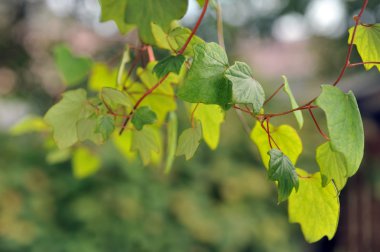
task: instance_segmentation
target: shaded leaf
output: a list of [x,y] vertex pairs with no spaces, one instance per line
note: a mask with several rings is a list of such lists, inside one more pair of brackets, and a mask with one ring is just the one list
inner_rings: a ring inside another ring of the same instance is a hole
[[132,140],[132,145],[131,150],[134,151],[138,151],[142,160],[144,165],[148,165],[150,162],[152,158],[153,152],[158,153],[161,151],[160,140],[155,130],[152,126],[146,125],[142,130],[138,131],[133,131]]
[[175,112],[171,112],[169,115],[167,130],[167,155],[165,167],[165,172],[168,173],[170,172],[175,158],[176,151],[177,145],[178,125],[178,120],[177,116]]
[[96,129],[95,133],[100,133],[102,136],[103,140],[107,140],[111,135],[113,132],[115,128],[115,121],[113,117],[108,115],[102,115],[97,118],[97,122]]
[[126,108],[130,108],[130,110],[133,106],[133,103],[130,97],[125,93],[116,89],[112,88],[107,88],[107,87],[102,89],[101,93],[101,97],[105,103],[113,109],[116,110],[119,106],[123,106]]
[[144,106],[137,109],[134,113],[131,121],[137,130],[141,130],[142,129],[144,125],[151,124],[153,124],[157,119],[157,117],[155,113],[148,107]]
[[[288,96],[291,104],[291,108],[294,109],[298,108],[299,106],[294,96],[287,79],[286,76],[282,76],[282,77],[284,81],[284,88],[283,88],[285,92]],[[298,111],[294,111],[293,113],[297,121],[299,128],[302,129],[304,122],[304,120],[302,112],[299,109]]]
[[182,55],[177,55],[175,56],[169,56],[161,61],[153,68],[153,72],[156,73],[157,77],[160,78],[164,77],[167,74],[171,72],[178,74],[179,74],[182,66],[185,60],[185,57]]
[[232,82],[232,102],[238,104],[251,104],[255,113],[259,113],[264,103],[265,99],[265,94],[263,89],[259,82],[258,82],[253,78],[251,69],[248,65],[242,62],[235,62],[235,64],[226,70],[225,76]]
[[322,85],[322,94],[316,99],[316,104],[326,113],[327,123],[332,150],[342,153],[346,159],[347,167],[347,177],[354,175],[358,170],[363,157],[364,149],[364,134],[362,120],[355,97],[351,91],[346,94],[338,88],[328,85]]
[[198,148],[200,141],[202,138],[202,133],[200,125],[198,125],[194,128],[190,128],[183,131],[179,138],[177,152],[176,150],[176,155],[178,156],[185,155],[186,159],[187,160],[191,159],[195,153]]
[[278,201],[279,203],[283,201],[287,200],[294,187],[297,191],[299,187],[299,182],[297,172],[296,174],[295,168],[290,159],[279,150],[277,149],[272,149],[267,153],[270,157],[269,165],[268,174],[269,179],[273,181],[278,181]]
[[215,43],[208,43],[206,44],[199,44],[194,47],[194,57],[192,65],[184,82],[179,88],[178,95],[182,100],[193,103],[217,104],[223,106],[231,102],[232,91],[231,84],[228,79],[225,78],[224,73],[228,66],[228,61],[226,53],[220,46]]
[[333,179],[336,186],[338,190],[342,190],[345,185],[347,181],[347,177],[346,176],[347,172],[346,161],[344,155],[332,149],[330,142],[326,142],[318,147],[316,151],[316,159],[319,166],[322,177],[322,186],[326,186]]
[[67,46],[59,45],[54,48],[54,58],[56,66],[64,83],[69,86],[80,84],[81,82],[85,80],[92,67],[92,63],[91,59],[83,57],[79,57],[72,54],[71,50]]
[[113,20],[116,24],[121,33],[126,33],[133,29],[136,26],[132,24],[128,24],[125,20],[125,11],[127,7],[127,4],[128,0],[99,0],[101,7],[101,17],[100,21],[104,22],[107,21]]

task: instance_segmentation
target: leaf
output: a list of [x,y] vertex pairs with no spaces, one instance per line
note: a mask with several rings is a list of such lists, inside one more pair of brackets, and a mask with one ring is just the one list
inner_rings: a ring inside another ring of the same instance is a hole
[[117,85],[117,69],[110,69],[106,64],[100,63],[95,63],[92,68],[90,77],[89,79],[88,86],[91,90],[96,91],[100,91],[105,87],[110,87],[115,88]]
[[[299,156],[302,152],[302,142],[296,130],[288,125],[283,125],[276,127],[269,125],[271,136],[275,141],[283,153],[290,159],[291,163],[295,165]],[[257,122],[250,135],[251,138],[258,148],[264,165],[267,169],[269,166],[269,157],[267,154],[271,149],[269,145],[268,138],[266,131],[261,127],[260,122]],[[272,143],[273,147],[276,147],[273,142]],[[263,126],[266,126],[265,122]]]
[[202,133],[200,125],[197,124],[195,128],[190,128],[183,131],[179,138],[177,152],[176,150],[176,155],[178,156],[185,155],[186,159],[187,160],[191,159],[195,153],[198,148],[200,141],[202,138]]
[[130,55],[130,49],[128,44],[127,44],[123,53],[122,59],[120,63],[119,68],[117,72],[117,81],[118,87],[123,87],[125,83],[124,83],[126,76],[125,71],[125,67],[127,63],[131,60]]
[[[296,100],[290,87],[287,79],[286,76],[282,76],[282,77],[284,81],[284,87],[283,89],[288,96],[291,103],[291,108],[294,109],[298,108],[299,106]],[[294,111],[293,113],[297,121],[300,130],[301,129],[302,129],[304,122],[303,115],[301,111],[299,109],[298,111]]]
[[[357,47],[357,49],[361,57],[363,62],[380,62],[380,50],[379,46],[380,42],[380,24],[374,24],[372,25],[358,25],[356,33],[354,43]],[[364,64],[365,69],[368,70],[375,66],[380,72],[380,64]],[[354,27],[353,27],[348,30],[350,35],[347,43],[351,43]]]
[[131,121],[137,130],[141,130],[145,124],[153,124],[157,119],[157,117],[155,113],[148,107],[144,106],[139,108],[135,111]]
[[259,113],[264,103],[265,99],[265,94],[263,89],[259,82],[256,81],[252,76],[252,72],[249,66],[242,62],[235,62],[235,64],[226,70],[225,76],[232,82],[232,102],[238,104],[251,104],[255,113]]
[[299,188],[297,192],[293,191],[289,198],[288,210],[289,214],[289,221],[292,223],[299,223],[306,240],[310,243],[315,242],[326,236],[331,240],[335,234],[338,224],[340,207],[339,202],[335,188],[331,183],[324,187],[321,186],[321,176],[319,172],[311,175],[301,169],[297,169],[297,173],[301,176],[299,180]]
[[41,117],[37,116],[28,116],[24,118],[23,118],[14,125],[11,127],[10,132],[13,136],[23,135],[24,134],[34,132],[44,132],[49,131],[49,127],[46,123]]
[[72,54],[72,53],[68,47],[64,45],[59,45],[54,48],[54,58],[56,66],[64,83],[69,86],[71,86],[79,84],[86,79],[87,76],[91,69],[92,65],[92,61],[88,58],[82,57],[78,57]]
[[161,61],[153,68],[153,72],[156,73],[157,77],[160,78],[164,77],[167,74],[171,72],[173,72],[177,74],[179,74],[182,66],[185,60],[185,57],[182,55],[178,55],[174,56],[169,56]]
[[103,135],[98,132],[97,131],[97,123],[98,125],[97,119],[94,115],[93,117],[80,119],[77,123],[77,132],[78,140],[79,142],[83,142],[87,140],[91,141],[98,145],[104,143],[105,138],[104,140]]
[[349,177],[355,174],[358,170],[363,157],[364,149],[364,134],[362,120],[355,97],[351,91],[346,94],[338,88],[328,85],[322,85],[322,92],[316,101],[316,103],[326,114],[328,129],[331,141],[331,148],[335,151],[342,153],[346,159],[347,167],[347,176]]
[[90,176],[94,174],[99,170],[101,165],[101,161],[98,155],[96,155],[89,150],[89,149],[82,147],[80,147],[75,150],[73,154],[72,163],[73,174],[75,178],[80,179],[82,179]]
[[52,165],[58,164],[66,161],[72,158],[72,153],[71,149],[55,149],[53,150],[48,152],[46,156],[46,160],[47,164]]
[[232,90],[229,80],[225,78],[224,73],[228,66],[228,60],[225,51],[218,45],[214,43],[209,43],[205,44],[199,44],[194,47],[194,57],[192,65],[184,82],[179,88],[178,95],[182,100],[192,103],[217,104],[223,106],[231,102]]
[[160,140],[157,134],[157,133],[153,127],[148,125],[141,130],[139,131],[133,131],[132,140],[132,146],[131,150],[134,151],[138,151],[142,160],[144,165],[148,165],[150,163],[152,156],[153,152],[158,153],[161,151]]
[[343,189],[347,181],[346,175],[347,173],[346,161],[344,156],[340,153],[333,150],[331,146],[330,142],[326,142],[318,147],[316,153],[316,159],[319,166],[322,177],[322,185],[324,187],[330,183],[331,179],[333,179],[336,186],[339,191]]
[[124,1],[120,0],[117,2],[113,1],[114,6],[105,2],[107,0],[102,0],[102,20],[115,20],[119,27],[121,27],[121,31],[129,31],[131,25],[137,26],[141,40],[147,44],[154,44],[155,41],[151,29],[151,23],[155,23],[160,26],[165,30],[169,29],[172,21],[180,19],[184,16],[187,10],[188,1],[182,0],[162,0],[158,1],[144,0],[132,0]]
[[175,157],[177,145],[178,127],[178,120],[177,116],[175,112],[171,112],[169,115],[167,130],[167,155],[165,167],[165,173],[169,173],[171,170]]
[[[156,42],[156,45],[161,48],[171,51],[174,53],[176,53],[180,50],[187,40],[191,33],[190,29],[180,26],[175,28],[168,32],[164,31],[158,24],[151,23],[152,32]],[[190,56],[194,56],[193,47],[198,44],[205,44],[204,40],[195,35],[194,35],[184,52],[184,55]]]
[[[147,106],[151,108],[151,110],[155,112],[157,116],[157,124],[160,125],[165,122],[168,113],[175,110],[177,106],[175,98],[174,90],[171,84],[178,80],[175,75],[171,73],[167,79],[152,93],[143,100],[140,106]],[[141,68],[137,68],[137,74],[143,83],[134,83],[128,90],[128,92],[133,99],[137,101],[147,90],[157,84],[159,80],[155,74],[154,75],[152,71],[156,63],[157,62],[150,62],[145,69]]]
[[115,121],[113,117],[108,115],[102,115],[97,118],[97,123],[95,133],[99,133],[101,134],[103,139],[106,140],[110,137],[113,132],[115,128]]
[[[199,120],[202,126],[202,131],[203,137],[208,146],[213,150],[216,149],[219,143],[220,133],[220,126],[224,121],[225,114],[221,107],[216,105],[197,104],[192,106],[192,112],[195,109],[194,115],[194,119]],[[197,106],[196,110],[195,106]]]
[[101,6],[101,17],[100,21],[103,22],[113,20],[116,24],[121,33],[125,34],[126,33],[133,29],[136,26],[132,24],[127,24],[124,19],[125,11],[127,7],[127,4],[128,0],[99,0],[99,2]]
[[287,200],[294,187],[297,191],[299,187],[299,182],[297,172],[296,174],[295,168],[290,159],[279,150],[277,149],[271,149],[268,153],[270,156],[268,175],[269,179],[273,181],[278,181],[278,201],[279,203]]
[[44,119],[53,129],[53,136],[55,141],[60,149],[69,147],[74,144],[78,141],[77,126],[78,121],[82,119],[87,118],[93,113],[94,113],[94,109],[88,104],[86,91],[82,89],[77,89],[79,90],[68,91],[63,94],[63,97],[60,102],[59,102],[49,109],[44,118]]
[[115,110],[120,106],[131,109],[133,108],[133,103],[130,97],[125,93],[116,89],[112,88],[103,88],[101,92],[101,97],[103,101],[104,102],[114,110]]

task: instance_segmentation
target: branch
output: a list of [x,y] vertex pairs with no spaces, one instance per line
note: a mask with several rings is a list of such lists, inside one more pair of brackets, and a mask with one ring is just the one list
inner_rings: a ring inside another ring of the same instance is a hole
[[380,62],[361,62],[357,63],[351,63],[347,66],[350,68],[363,65],[368,64],[380,65]]

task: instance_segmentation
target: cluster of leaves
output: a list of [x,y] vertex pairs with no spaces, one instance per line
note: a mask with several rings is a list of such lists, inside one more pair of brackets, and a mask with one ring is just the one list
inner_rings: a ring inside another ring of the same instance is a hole
[[[300,129],[303,125],[302,109],[322,109],[326,115],[329,138],[316,151],[316,159],[321,171],[311,175],[295,166],[303,148],[297,130],[288,125],[273,126],[269,121],[273,114],[264,114],[265,93],[249,66],[241,61],[230,64],[225,50],[216,43],[207,43],[197,36],[192,37],[192,31],[178,25],[175,20],[183,16],[187,7],[187,1],[152,1],[122,0],[100,1],[103,21],[114,20],[123,34],[136,27],[142,42],[168,51],[170,55],[159,62],[152,61],[145,66],[137,68],[135,75],[126,74],[125,70],[130,59],[128,46],[118,68],[111,69],[105,64],[73,55],[67,47],[58,47],[55,51],[57,66],[65,83],[70,86],[83,82],[89,73],[88,89],[91,93],[98,92],[97,96],[88,97],[87,91],[83,89],[70,90],[64,93],[62,99],[47,112],[44,121],[52,127],[54,139],[60,149],[73,148],[74,175],[79,178],[90,175],[99,168],[101,162],[87,144],[79,144],[87,140],[99,145],[111,138],[117,147],[132,159],[139,155],[144,165],[165,160],[165,170],[169,173],[176,154],[190,159],[195,153],[202,138],[211,149],[216,149],[219,143],[220,131],[227,110],[244,108],[247,113],[257,120],[250,136],[259,149],[264,166],[268,169],[268,178],[276,183],[278,190],[278,203],[289,200],[289,221],[299,223],[307,241],[314,242],[326,236],[330,239],[334,236],[339,219],[339,192],[345,186],[347,179],[356,173],[363,157],[364,141],[362,121],[355,97],[352,92],[345,93],[335,86],[322,85],[322,92],[310,107],[299,107],[285,76],[283,90],[289,97],[291,107]],[[364,62],[380,62],[380,55],[377,46],[380,42],[380,25],[359,25],[354,41]],[[177,103],[182,102],[189,112],[189,128],[178,134]],[[380,69],[379,64],[364,64],[368,69],[376,65]],[[118,137],[117,128],[122,134]]]

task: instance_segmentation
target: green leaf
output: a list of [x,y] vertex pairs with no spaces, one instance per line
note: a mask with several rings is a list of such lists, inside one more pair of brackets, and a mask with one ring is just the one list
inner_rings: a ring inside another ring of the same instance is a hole
[[171,72],[173,72],[177,74],[179,74],[182,66],[185,60],[185,57],[182,55],[178,55],[174,56],[169,56],[161,61],[153,68],[153,72],[156,73],[157,77],[160,78],[164,77],[167,74]]
[[269,165],[268,174],[269,179],[273,181],[278,181],[278,201],[279,203],[287,200],[294,187],[297,191],[299,187],[299,179],[294,166],[288,157],[281,152],[280,150],[276,149],[272,149],[267,153],[270,157]]
[[[177,81],[177,77],[172,72],[167,79],[152,93],[145,98],[141,104],[141,106],[148,106],[156,113],[157,117],[157,124],[160,125],[165,122],[168,113],[175,110],[177,106],[175,97],[174,90],[171,84]],[[145,69],[141,68],[137,68],[137,74],[143,83],[135,83],[128,89],[128,93],[137,101],[147,90],[157,84],[159,80],[155,74],[154,75],[152,71],[156,63],[157,62],[150,62]]]
[[115,110],[120,106],[131,109],[133,107],[133,103],[130,97],[125,93],[116,89],[112,88],[103,88],[101,92],[101,97],[104,102],[113,109]]
[[99,133],[101,134],[103,139],[106,140],[110,137],[113,132],[115,128],[115,121],[113,117],[108,115],[102,115],[97,118],[97,123],[95,133]]
[[140,130],[145,126],[143,125],[152,124],[157,120],[157,117],[155,113],[148,107],[144,106],[137,109],[134,113],[131,121],[137,130]]
[[165,167],[165,173],[169,173],[171,170],[175,157],[177,145],[178,125],[178,120],[177,116],[175,112],[171,112],[169,115],[167,131],[167,155]]
[[322,85],[322,92],[316,101],[316,103],[326,114],[328,129],[331,141],[331,148],[335,151],[342,153],[346,159],[347,167],[347,176],[349,177],[355,174],[358,170],[363,157],[364,149],[364,134],[362,120],[355,97],[351,91],[346,94],[338,88],[328,85]]
[[41,117],[37,116],[29,116],[22,119],[10,128],[10,133],[15,136],[22,135],[27,133],[36,132],[45,132],[49,131],[49,127],[46,123]]
[[225,76],[232,82],[232,102],[239,104],[251,104],[255,113],[259,113],[264,103],[265,99],[265,94],[263,89],[259,82],[258,82],[253,78],[251,69],[248,65],[242,62],[235,62],[235,64],[226,70]]
[[228,79],[225,78],[224,73],[228,66],[228,60],[224,49],[215,43],[209,43],[205,44],[199,44],[194,47],[194,57],[193,62],[184,83],[179,89],[178,96],[185,101],[194,103],[217,104],[223,106],[231,102],[232,91],[231,84]]
[[[283,125],[276,127],[269,125],[271,136],[275,141],[281,150],[290,160],[292,164],[296,164],[297,160],[299,156],[302,152],[302,142],[296,130],[288,125]],[[258,148],[264,165],[267,169],[269,166],[269,157],[267,154],[271,149],[269,144],[267,132],[261,127],[260,122],[257,122],[250,135],[251,138]],[[273,147],[276,147],[274,143],[272,142]],[[266,123],[263,124],[266,126]]]
[[83,57],[78,57],[72,54],[72,53],[68,47],[63,45],[59,45],[54,48],[54,57],[56,66],[64,83],[69,86],[71,86],[79,84],[86,79],[87,76],[90,71],[92,66],[92,62],[90,59]]
[[176,150],[176,155],[178,156],[185,155],[186,159],[187,160],[191,159],[195,153],[198,148],[200,141],[202,138],[202,131],[200,125],[197,124],[195,128],[190,128],[183,131],[179,138],[177,152]]
[[[298,108],[299,106],[296,100],[290,87],[287,79],[286,76],[282,76],[282,77],[284,81],[284,89],[283,89],[288,96],[291,103],[291,108],[294,109]],[[297,121],[299,128],[302,129],[304,122],[303,115],[301,111],[299,109],[298,111],[294,111],[293,113]]]
[[55,149],[53,150],[48,152],[46,156],[46,161],[49,165],[53,165],[61,163],[71,159],[72,155],[72,150],[70,149]]
[[158,1],[148,0],[121,0],[115,1],[101,0],[102,14],[102,21],[113,20],[117,23],[119,28],[122,32],[126,32],[130,30],[132,25],[138,26],[139,35],[143,42],[147,44],[154,44],[155,41],[151,29],[151,23],[155,23],[162,27],[165,30],[169,30],[172,21],[180,19],[184,16],[187,10],[188,1],[182,0],[162,0]]
[[[380,62],[380,46],[379,48],[380,40],[380,24],[374,24],[372,25],[358,25],[356,33],[354,43],[357,47],[357,49],[361,57],[363,62]],[[364,64],[365,69],[368,70],[375,66],[380,72],[380,64]],[[349,38],[348,43],[351,43],[354,27],[348,29],[350,34]]]
[[90,176],[94,174],[99,170],[101,165],[101,161],[99,156],[93,153],[88,149],[83,147],[80,147],[75,150],[73,154],[72,162],[72,166],[74,177],[78,179],[82,179]]
[[[168,32],[164,31],[161,27],[153,23],[152,22],[151,26],[154,38],[158,47],[174,52],[172,53],[177,53],[180,49],[184,45],[191,33],[191,30],[187,28],[179,26]],[[183,55],[191,56],[191,58],[194,54],[193,49],[195,45],[200,44],[205,44],[204,40],[195,35],[191,40],[186,49]]]
[[53,136],[59,148],[66,148],[78,142],[77,125],[78,121],[82,119],[87,118],[94,112],[94,108],[93,108],[88,104],[86,91],[82,89],[77,89],[79,90],[68,91],[63,94],[63,97],[60,102],[59,102],[49,109],[44,118],[47,123],[53,128]]
[[126,23],[124,15],[127,5],[128,0],[99,0],[101,7],[101,17],[100,21],[103,22],[113,20],[119,28],[120,32],[125,34],[131,30],[135,27],[135,25]]
[[161,152],[160,139],[154,127],[147,125],[142,130],[138,131],[134,131],[132,137],[132,145],[131,150],[134,151],[138,151],[142,160],[144,165],[148,165],[150,162],[152,158],[153,152],[157,153]]
[[[194,115],[194,119],[199,120],[202,126],[202,131],[203,137],[206,143],[212,150],[216,149],[219,143],[220,135],[220,127],[224,120],[225,114],[221,107],[217,105],[211,105],[201,104],[195,105],[195,104],[191,107],[191,111],[195,110]],[[198,107],[195,109],[196,105]]]
[[118,87],[123,87],[126,76],[125,71],[126,64],[131,60],[130,55],[130,49],[128,44],[127,44],[123,53],[122,59],[119,66],[117,73],[117,81]]
[[299,188],[297,192],[293,191],[289,198],[288,210],[289,214],[289,219],[291,223],[299,223],[306,240],[310,243],[315,242],[326,236],[330,239],[332,239],[337,229],[340,208],[339,201],[335,187],[330,182],[326,187],[322,187],[321,182],[321,176],[319,172],[311,175],[301,169],[297,169],[297,173],[301,176],[299,180]]
[[346,161],[344,156],[340,153],[332,149],[330,142],[326,142],[318,147],[316,153],[316,159],[319,166],[322,177],[322,186],[325,186],[330,183],[331,179],[333,179],[336,186],[339,191],[343,189],[347,181],[346,175],[347,173]]

